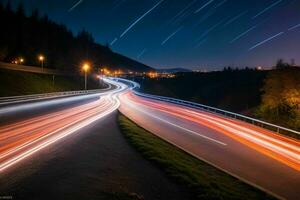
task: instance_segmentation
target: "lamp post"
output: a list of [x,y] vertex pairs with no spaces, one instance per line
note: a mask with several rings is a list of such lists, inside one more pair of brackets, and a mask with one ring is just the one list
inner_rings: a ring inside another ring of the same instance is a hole
[[85,90],[87,90],[87,73],[90,67],[89,64],[85,63],[83,66],[83,70],[85,73]]
[[101,75],[97,75],[97,79],[99,80],[99,87],[101,87]]
[[23,58],[20,58],[20,64],[23,64],[24,60]]
[[42,70],[43,72],[44,63],[44,59],[45,59],[43,55],[40,55],[38,58],[41,63]]

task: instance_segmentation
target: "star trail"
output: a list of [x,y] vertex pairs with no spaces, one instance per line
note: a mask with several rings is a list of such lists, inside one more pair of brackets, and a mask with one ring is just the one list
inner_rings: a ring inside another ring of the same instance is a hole
[[[161,68],[172,67],[183,67],[193,69],[221,69],[225,66],[232,65],[236,67],[253,66],[262,66],[271,67],[280,57],[287,60],[294,59],[298,65],[300,61],[300,56],[296,53],[300,51],[300,38],[300,0],[247,0],[243,1],[235,0],[180,0],[176,1],[170,0],[113,0],[94,1],[84,0],[48,1],[22,0],[28,14],[35,8],[39,9],[42,15],[47,15],[56,22],[65,24],[75,35],[83,29],[89,31],[93,36],[96,42],[109,45],[112,50],[137,60],[153,67]],[[18,6],[19,0],[12,0],[14,8]],[[7,0],[0,0],[4,5]]]
[[244,36],[257,27],[256,25],[250,28],[244,32],[240,34],[232,40],[229,42],[232,43],[236,41]]
[[284,32],[280,32],[280,33],[274,35],[266,39],[261,42],[259,42],[259,43],[255,45],[248,49],[251,50],[252,50],[260,46],[273,39],[280,36],[280,35],[284,34]]
[[274,7],[278,4],[282,2],[282,0],[279,0],[277,1],[264,9],[260,12],[251,18],[254,19],[260,16],[269,10]]
[[168,36],[161,44],[162,45],[163,45],[169,40],[177,34],[183,27],[181,27],[179,28]]
[[145,17],[160,4],[165,0],[161,0],[145,13],[141,16],[128,27],[120,36],[121,39],[130,29],[131,29],[140,21]]
[[68,11],[70,12],[74,9],[80,4],[84,1],[82,0],[80,0],[74,4]]

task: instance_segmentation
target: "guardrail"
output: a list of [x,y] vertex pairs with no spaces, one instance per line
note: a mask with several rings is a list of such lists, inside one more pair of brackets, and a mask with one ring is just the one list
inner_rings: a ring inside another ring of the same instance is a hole
[[270,130],[275,131],[278,133],[280,133],[284,131],[291,133],[296,134],[300,137],[300,132],[270,123],[260,120],[243,115],[236,113],[228,111],[213,107],[201,104],[183,100],[178,99],[174,98],[160,96],[147,94],[143,93],[133,90],[134,93],[139,96],[153,99],[177,104],[190,107],[207,111],[213,113],[219,114],[228,117],[241,120],[249,123],[249,122],[255,125],[257,125]]
[[16,103],[26,102],[31,101],[47,99],[53,98],[64,97],[79,95],[90,94],[98,93],[99,92],[108,90],[112,87],[111,86],[110,84],[109,87],[104,89],[88,90],[73,91],[57,92],[50,93],[36,94],[29,95],[17,96],[0,97],[0,106],[2,105],[6,105]]
[[247,116],[232,112],[206,105],[193,102],[174,98],[155,95],[147,94],[140,92],[139,92],[135,90],[140,88],[140,84],[137,83],[133,81],[121,78],[111,78],[114,80],[124,82],[128,84],[132,85],[132,90],[136,95],[147,98],[173,103],[184,106],[192,107],[192,108],[204,110],[204,111],[213,113],[221,115],[230,118],[236,119],[250,123],[254,124],[254,125],[280,133],[283,132],[293,134],[297,136],[297,138],[300,137],[300,132],[298,131],[287,128],[280,126],[267,122],[253,118]]
[[116,81],[123,82],[123,83],[131,85],[131,89],[133,90],[138,89],[140,88],[140,84],[136,82],[129,80],[121,78],[110,77],[109,79]]

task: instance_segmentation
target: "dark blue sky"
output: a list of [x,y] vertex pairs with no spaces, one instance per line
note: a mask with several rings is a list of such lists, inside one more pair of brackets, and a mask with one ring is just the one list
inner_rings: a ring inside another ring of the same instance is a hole
[[[115,51],[154,67],[182,67],[194,69],[217,69],[227,65],[240,66],[272,66],[278,58],[283,58],[288,61],[293,57],[299,65],[300,63],[300,0],[80,0],[22,0],[28,12],[34,8],[38,8],[41,13],[47,13],[52,20],[65,24],[75,33],[84,28],[93,34],[96,41],[103,44],[112,43],[111,48]],[[12,1],[16,6],[20,1],[14,0]]]

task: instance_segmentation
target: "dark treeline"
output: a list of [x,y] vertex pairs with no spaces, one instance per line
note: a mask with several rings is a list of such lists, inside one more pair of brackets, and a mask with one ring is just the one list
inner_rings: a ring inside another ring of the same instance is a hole
[[166,95],[175,97],[221,108],[239,112],[247,110],[259,104],[259,101],[261,93],[260,89],[263,85],[263,81],[266,76],[266,71],[258,71],[249,69],[245,70],[234,70],[230,68],[227,68],[223,71],[204,73],[177,73],[176,78],[168,79],[157,79],[159,80],[148,79],[144,80],[142,86],[145,91],[162,95]]
[[196,102],[256,117],[264,120],[270,122],[300,131],[300,67],[294,67],[280,59],[273,70],[263,71],[246,68],[241,70],[228,67],[222,71],[205,73],[177,73],[176,78],[169,79],[167,78],[155,80],[151,79],[143,79],[142,89],[147,92],[160,95],[169,96]]
[[116,53],[112,52],[108,46],[105,46],[95,43],[91,34],[84,30],[83,30],[75,36],[73,34],[65,25],[55,23],[46,16],[40,17],[38,10],[34,10],[29,16],[27,16],[21,3],[14,12],[8,0],[7,5],[0,5],[0,24],[1,28],[0,35],[0,61],[10,62],[15,59],[22,57],[25,59],[25,64],[30,65],[40,65],[37,56],[42,53],[45,57],[45,63],[46,67],[69,71],[78,71],[80,64],[84,61],[89,61],[95,67],[105,66],[113,69],[117,69],[137,71],[147,71],[151,69],[147,66]]

